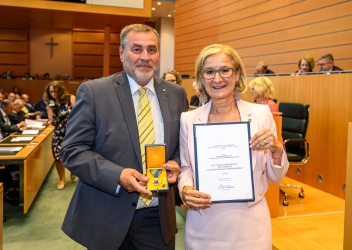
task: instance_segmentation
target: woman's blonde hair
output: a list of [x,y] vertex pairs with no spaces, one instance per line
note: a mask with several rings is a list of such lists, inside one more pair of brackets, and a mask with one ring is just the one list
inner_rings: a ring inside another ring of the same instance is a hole
[[248,86],[254,90],[260,95],[264,97],[264,99],[274,99],[274,88],[272,83],[270,79],[266,77],[262,76],[254,79],[249,82]]
[[196,60],[195,73],[196,80],[199,91],[201,92],[206,89],[204,89],[204,85],[202,81],[201,73],[205,60],[210,56],[218,53],[222,53],[228,56],[232,62],[233,66],[234,66],[235,70],[240,70],[240,74],[238,83],[239,91],[242,93],[246,91],[247,90],[246,75],[245,71],[244,66],[241,59],[235,50],[231,47],[227,45],[219,44],[213,44],[204,48],[200,53]]

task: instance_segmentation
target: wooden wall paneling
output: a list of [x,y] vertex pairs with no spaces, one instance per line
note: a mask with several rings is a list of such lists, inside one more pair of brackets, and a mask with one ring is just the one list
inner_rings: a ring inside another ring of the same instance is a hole
[[111,67],[121,67],[122,69],[122,63],[119,56],[111,55],[110,57]]
[[101,31],[80,31],[74,30],[73,33],[73,39],[74,43],[102,43],[104,40],[104,33]]
[[20,54],[14,53],[16,54],[6,53],[0,53],[0,64],[17,65],[25,65],[27,61],[27,55],[25,54]]
[[[193,64],[193,60],[197,55],[194,51],[199,51],[207,45],[213,43],[225,43],[236,48],[240,54],[246,66],[253,70],[258,61],[265,60],[275,72],[291,72],[295,70],[297,61],[303,54],[311,54],[317,59],[321,54],[330,52],[334,55],[336,64],[345,69],[352,69],[351,58],[348,53],[352,46],[350,29],[352,2],[339,0],[331,1],[281,1],[259,2],[255,4],[251,1],[223,1],[215,7],[212,13],[218,9],[219,13],[217,17],[210,19],[203,15],[198,17],[199,22],[190,22],[198,13],[202,13],[203,6],[198,3],[197,9],[193,9],[193,2],[184,0],[185,1],[176,1],[176,5],[180,2],[184,7],[184,11],[181,7],[175,16],[175,67],[181,74],[189,73],[187,65]],[[187,15],[187,9],[192,9],[192,15]],[[339,54],[345,49],[344,55]]]
[[73,58],[73,64],[76,66],[92,66],[103,65],[103,56],[101,55],[74,55]]
[[27,34],[27,33],[26,29],[12,28],[0,28],[0,40],[3,41],[21,41],[26,40]]
[[347,147],[348,152],[347,156],[346,173],[346,196],[345,208],[344,229],[344,248],[342,249],[347,250],[352,249],[352,237],[351,239],[352,231],[352,178],[352,122],[349,122],[348,125],[348,149]]
[[0,72],[6,72],[12,69],[14,77],[22,77],[24,72],[29,71],[29,58],[28,60],[29,53],[28,40],[27,29],[9,28],[0,28]]
[[0,41],[0,53],[4,52],[9,53],[13,52],[18,53],[22,52],[23,53],[27,53],[28,49],[27,46],[27,40],[23,41],[17,41],[19,42],[11,41]]
[[83,54],[90,55],[103,55],[104,47],[102,43],[98,44],[99,43],[84,43],[86,44],[80,43],[74,43],[73,48],[73,52],[74,54],[78,54],[85,55]]
[[102,66],[96,67],[83,67],[75,66],[73,69],[73,74],[74,78],[78,79],[82,79],[83,78],[87,75],[89,79],[93,79],[102,77],[103,75],[103,68]]

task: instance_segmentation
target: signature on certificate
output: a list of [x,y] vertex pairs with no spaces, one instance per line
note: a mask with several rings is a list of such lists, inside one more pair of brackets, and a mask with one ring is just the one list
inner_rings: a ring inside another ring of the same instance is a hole
[[231,184],[221,184],[218,186],[218,190],[224,190],[233,189],[236,187],[231,185]]

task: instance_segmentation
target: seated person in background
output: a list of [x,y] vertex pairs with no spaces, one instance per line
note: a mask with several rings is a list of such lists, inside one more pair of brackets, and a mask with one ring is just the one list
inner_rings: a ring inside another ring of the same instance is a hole
[[182,79],[178,72],[177,72],[173,70],[169,70],[165,71],[162,75],[162,78],[170,82],[177,83],[175,84],[182,85]]
[[0,127],[1,131],[0,135],[0,139],[7,137],[9,133],[22,131],[26,128],[26,123],[23,121],[15,125],[11,125],[10,119],[9,119],[8,115],[12,112],[13,108],[13,102],[7,99],[4,99],[0,104]]
[[32,78],[29,72],[25,72],[23,77],[22,80],[33,80],[33,76]]
[[256,73],[253,75],[261,75],[265,74],[270,75],[275,75],[275,74],[272,70],[268,69],[268,67],[267,63],[266,63],[262,61],[258,63],[256,67]]
[[24,103],[24,108],[22,110],[26,113],[34,113],[35,111],[35,105],[33,103],[29,102],[29,96],[27,94],[23,94],[22,93],[21,98],[24,101],[25,105]]
[[196,81],[195,80],[192,84],[193,89],[195,96],[194,94],[191,98],[190,105],[191,106],[199,107],[201,104],[200,100],[199,102],[199,96],[200,98],[201,94],[198,89]]
[[0,101],[1,103],[4,98],[3,94],[0,92]]
[[51,78],[50,79],[50,74],[48,73],[44,73],[42,77],[42,80],[50,80]]
[[273,85],[270,79],[266,77],[258,77],[249,82],[249,87],[251,91],[252,96],[255,101],[255,103],[260,104],[264,104],[268,105],[272,113],[273,112],[278,112],[278,108],[277,104],[273,101],[274,97],[274,90]]
[[18,124],[23,121],[24,122],[26,118],[29,118],[29,116],[25,114],[22,110],[24,106],[24,101],[20,99],[16,99],[13,103],[13,109],[11,113],[9,114],[8,114],[10,121],[12,125],[17,124]]
[[16,98],[16,97],[15,93],[11,92],[9,94],[8,92],[7,99],[13,102]]
[[310,74],[308,73],[313,72],[313,68],[315,67],[315,62],[314,58],[310,55],[304,55],[298,62],[298,66],[300,70],[296,71],[295,70],[295,74]]
[[15,79],[15,76],[13,76],[13,71],[11,70],[9,70],[6,75],[6,78],[4,79]]
[[45,104],[44,99],[45,94],[44,92],[43,98],[40,99],[35,105],[35,110],[36,112],[40,112],[40,116],[39,119],[48,119],[47,109],[47,105]]
[[21,91],[20,87],[16,85],[14,86],[13,87],[11,92],[12,92],[16,95],[21,95],[22,94]]
[[321,72],[323,72],[326,74],[330,74],[331,71],[342,71],[344,70],[336,66],[334,66],[334,59],[332,54],[324,54],[322,55],[321,55],[318,61],[318,64],[317,64]]
[[62,80],[66,81],[69,80],[69,75],[67,72],[64,76],[63,74]]

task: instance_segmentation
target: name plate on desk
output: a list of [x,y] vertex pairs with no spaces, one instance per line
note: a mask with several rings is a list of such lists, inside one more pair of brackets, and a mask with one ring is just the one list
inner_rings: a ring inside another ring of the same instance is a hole
[[148,179],[147,185],[147,189],[153,192],[157,192],[168,191],[169,187],[167,177],[167,173],[166,169],[161,166],[165,163],[166,157],[166,144],[151,144],[145,146],[146,168],[146,172]]
[[236,122],[232,123],[193,124],[194,133],[196,185],[197,190],[209,194],[211,197],[212,202],[243,202],[254,201],[253,174],[251,158],[251,149],[249,148],[250,132],[250,127],[249,122]]

